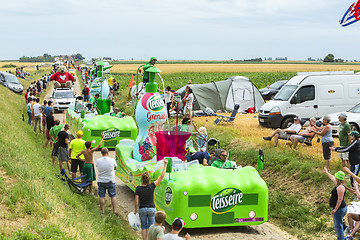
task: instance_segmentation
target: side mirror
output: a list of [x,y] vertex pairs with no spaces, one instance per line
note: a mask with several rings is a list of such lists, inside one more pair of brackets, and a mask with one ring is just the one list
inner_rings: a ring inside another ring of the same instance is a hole
[[297,102],[297,100],[295,96],[291,99],[290,103],[292,104],[296,104]]

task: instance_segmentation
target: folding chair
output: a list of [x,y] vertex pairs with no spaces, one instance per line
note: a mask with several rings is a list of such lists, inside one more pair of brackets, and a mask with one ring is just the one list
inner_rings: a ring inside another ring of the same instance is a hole
[[218,118],[213,122],[216,124],[229,123],[233,124],[234,118],[235,120],[236,115],[238,112],[240,106],[238,105],[240,104],[235,104],[234,108],[232,112],[231,116],[216,115]]
[[68,177],[64,169],[63,170],[62,168],[61,173],[65,178],[65,180],[68,184],[69,188],[77,193],[83,193],[87,186],[91,185],[90,179],[87,180],[83,182],[81,182],[75,181],[84,178],[86,175],[81,176],[77,178],[72,179]]
[[302,143],[302,146],[305,144],[309,146],[312,146],[312,141],[316,134],[315,133],[312,137],[306,136],[303,137],[306,138],[302,141],[298,141]]
[[207,151],[209,146],[213,146],[216,148],[214,149],[219,149],[220,147],[220,141],[214,138],[211,138],[207,140]]

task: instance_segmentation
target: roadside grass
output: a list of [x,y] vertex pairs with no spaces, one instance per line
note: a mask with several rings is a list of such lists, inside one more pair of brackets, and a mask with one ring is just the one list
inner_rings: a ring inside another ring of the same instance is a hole
[[[0,113],[2,117],[0,121],[0,225],[1,239],[85,239],[89,238],[98,239],[136,239],[136,236],[122,217],[112,215],[109,200],[107,203],[105,215],[101,215],[98,204],[98,198],[90,195],[80,195],[72,193],[66,184],[55,176],[60,173],[58,165],[52,166],[50,157],[51,149],[44,149],[44,137],[40,133],[35,134],[32,127],[22,120],[21,114],[26,111],[23,96],[15,94],[6,88],[0,87],[0,101],[4,104],[0,104]],[[24,85],[29,84],[29,81],[21,80]]]

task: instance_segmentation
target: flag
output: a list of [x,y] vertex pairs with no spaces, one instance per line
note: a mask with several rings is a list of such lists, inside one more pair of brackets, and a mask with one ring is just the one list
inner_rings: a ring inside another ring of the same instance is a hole
[[354,3],[349,7],[340,21],[340,25],[344,27],[356,22],[359,20],[360,20],[360,0],[359,0],[355,3]]

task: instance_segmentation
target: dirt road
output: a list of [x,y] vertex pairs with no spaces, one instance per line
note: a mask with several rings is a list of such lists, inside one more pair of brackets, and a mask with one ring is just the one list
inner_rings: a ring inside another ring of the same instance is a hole
[[[260,240],[272,240],[295,239],[296,238],[279,229],[277,226],[269,223],[265,223],[257,226],[233,227],[221,227],[210,228],[188,229],[183,230],[180,236],[184,237],[185,233],[189,233],[192,237],[192,239],[217,240],[229,239]],[[116,177],[117,199],[117,207],[120,214],[124,219],[127,219],[127,214],[134,210],[134,192],[125,185],[120,179]],[[81,95],[81,89],[79,81],[75,81],[74,92]],[[94,153],[94,160],[95,160],[101,157],[101,153],[98,151]],[[46,96],[46,100],[50,98],[52,92],[51,88]],[[63,119],[62,114],[55,114],[56,119]],[[110,151],[110,157],[115,158],[115,151]],[[165,225],[167,232],[171,230],[168,224]],[[106,208],[106,214],[111,212],[110,207]],[[107,204],[111,203],[107,196],[106,202]],[[139,240],[141,238],[140,232],[137,232]],[[94,185],[96,188],[96,183]]]

